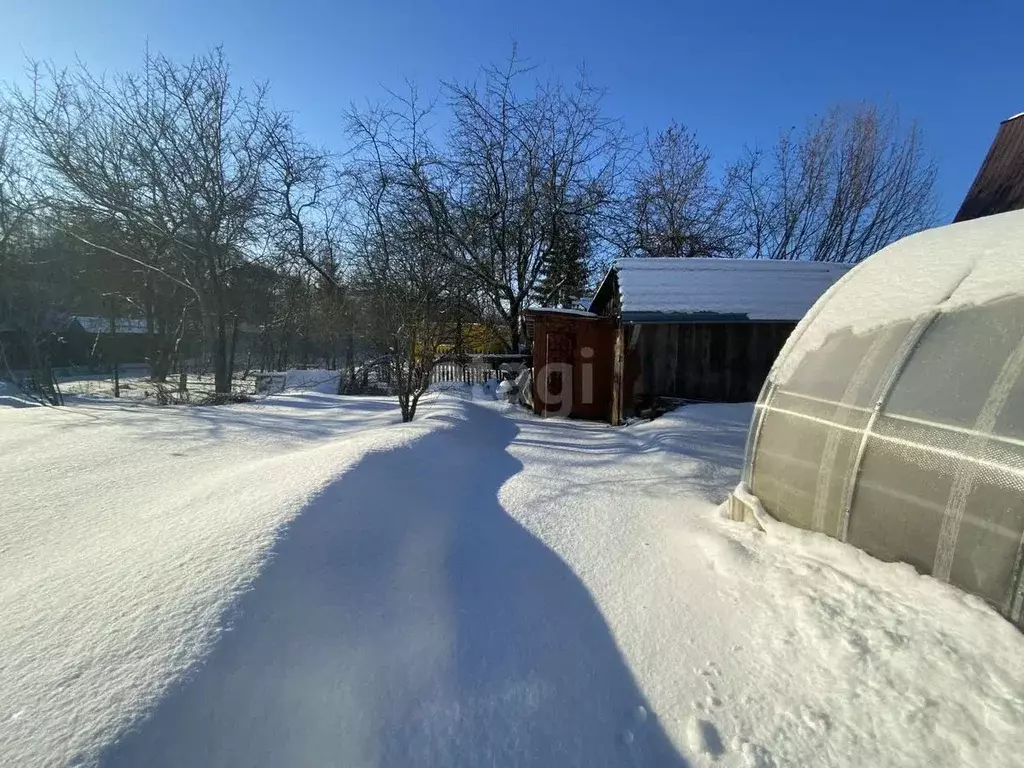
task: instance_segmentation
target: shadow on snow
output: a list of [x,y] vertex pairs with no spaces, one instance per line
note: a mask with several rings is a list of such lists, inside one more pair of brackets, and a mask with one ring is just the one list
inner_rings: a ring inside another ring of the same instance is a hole
[[507,515],[496,499],[501,485],[523,467],[505,451],[519,429],[510,419],[469,404],[470,421],[448,417],[451,425],[405,447],[367,456],[308,507],[276,545],[273,560],[240,601],[230,626],[202,666],[164,697],[147,719],[108,750],[101,762],[107,766],[447,766],[684,766],[644,699],[588,591],[561,559]]

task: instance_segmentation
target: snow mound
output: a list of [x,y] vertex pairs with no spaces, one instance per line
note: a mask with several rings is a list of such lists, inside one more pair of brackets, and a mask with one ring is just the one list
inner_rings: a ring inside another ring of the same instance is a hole
[[0,408],[25,408],[41,406],[41,404],[25,397],[18,387],[9,381],[0,380]]
[[884,564],[836,540],[764,521],[767,532],[720,518],[715,503],[738,482],[751,405],[694,405],[628,428],[536,416],[467,396],[428,395],[421,419],[403,426],[391,401],[310,393],[274,395],[256,404],[210,409],[134,409],[105,405],[5,411],[0,417],[0,486],[5,492],[0,537],[0,762],[12,765],[100,764],[114,768],[197,765],[552,766],[1005,766],[1018,764],[1024,721],[1024,637],[979,601],[902,565]]
[[311,394],[274,396],[258,404],[207,409],[143,409],[104,404],[8,411],[0,416],[0,486],[3,490],[0,541],[0,760],[6,766],[90,764],[105,744],[142,716],[169,686],[206,654],[222,635],[221,616],[264,566],[267,553],[281,531],[327,485],[369,452],[403,445],[445,424],[431,419],[401,426],[396,404],[375,398],[340,398]]
[[591,590],[651,705],[651,719],[664,725],[688,764],[768,766],[983,766],[1019,764],[1019,734],[1024,732],[1024,636],[979,600],[902,565],[882,563],[859,550],[826,537],[782,526],[767,533],[720,517],[716,505],[738,481],[751,405],[688,405],[652,421],[617,429],[602,425],[519,418],[520,435],[510,448],[525,470],[502,487],[501,498],[508,512],[564,558]]
[[290,391],[308,391],[326,394],[337,394],[341,372],[324,369],[290,369],[285,372],[285,390]]
[[41,407],[40,403],[16,396],[0,394],[0,408],[6,407],[15,408],[24,408]]

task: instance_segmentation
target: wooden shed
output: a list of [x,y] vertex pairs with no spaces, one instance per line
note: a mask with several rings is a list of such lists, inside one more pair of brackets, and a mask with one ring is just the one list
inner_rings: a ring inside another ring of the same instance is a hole
[[590,306],[591,314],[608,319],[614,328],[609,356],[612,360],[610,401],[606,410],[613,425],[660,398],[721,402],[755,401],[772,364],[795,325],[820,296],[849,269],[846,265],[790,261],[723,259],[649,258],[617,260],[609,271]]
[[958,222],[1024,208],[1024,113],[1020,113],[1002,122],[995,138],[954,220]]
[[535,308],[524,312],[527,335],[532,344],[533,394],[534,411],[540,415],[559,415],[592,420],[608,421],[612,420],[612,356],[615,333],[614,320],[587,311],[551,308]]

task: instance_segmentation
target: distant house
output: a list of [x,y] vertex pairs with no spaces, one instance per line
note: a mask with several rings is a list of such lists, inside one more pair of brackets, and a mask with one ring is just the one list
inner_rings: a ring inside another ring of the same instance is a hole
[[1024,209],[1024,112],[1003,121],[991,146],[954,220],[958,222],[1010,211]]
[[43,318],[38,327],[39,338],[34,341],[22,328],[0,326],[0,342],[4,346],[5,364],[16,371],[32,367],[36,353],[32,351],[37,348],[54,368],[87,366],[92,367],[106,367],[115,359],[120,363],[143,363],[148,355],[150,342],[145,320],[140,318],[121,318],[116,321],[116,334],[111,334],[110,319],[105,317],[69,314],[54,308]]
[[107,364],[116,359],[120,364],[145,362],[150,350],[147,324],[144,318],[118,318],[113,328],[115,332],[111,333],[111,321],[109,317],[78,315],[70,315],[60,335],[63,360],[58,365],[84,365]]
[[535,411],[604,420],[616,424],[662,398],[700,401],[739,402],[755,400],[771,366],[793,328],[817,299],[849,269],[846,265],[792,261],[680,258],[621,259],[613,264],[586,312],[537,308],[528,312],[528,325],[532,328]]
[[[107,317],[76,315],[70,315],[69,320],[69,325],[76,325],[88,334],[99,334],[104,335],[112,333],[111,319]],[[112,329],[118,334],[127,334],[138,335],[148,333],[147,324],[145,318],[117,318]]]

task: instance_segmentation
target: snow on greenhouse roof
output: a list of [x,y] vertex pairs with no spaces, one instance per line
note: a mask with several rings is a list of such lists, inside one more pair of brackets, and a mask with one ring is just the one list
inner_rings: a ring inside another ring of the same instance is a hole
[[609,275],[617,274],[623,319],[636,321],[722,319],[741,319],[765,321],[799,321],[825,290],[849,270],[841,264],[741,259],[672,258],[633,258],[616,260]]
[[1024,211],[1013,211],[927,230],[904,238],[882,249],[855,267],[845,278],[830,289],[791,337],[770,376],[776,383],[786,381],[807,353],[821,347],[831,335],[847,329],[856,334],[864,334],[892,324],[914,320],[935,310],[947,312],[984,304],[1011,296],[1024,294]]

